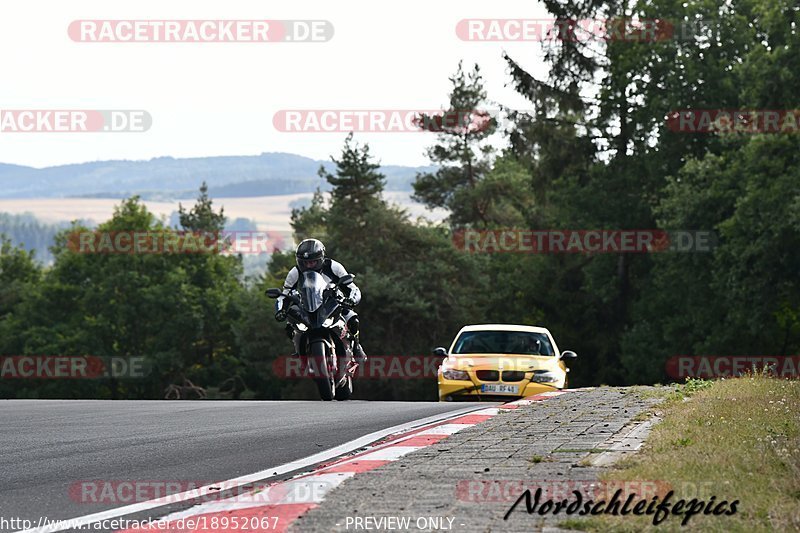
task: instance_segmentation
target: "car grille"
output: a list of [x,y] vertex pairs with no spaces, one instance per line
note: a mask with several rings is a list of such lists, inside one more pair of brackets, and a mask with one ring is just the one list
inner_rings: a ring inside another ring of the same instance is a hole
[[499,381],[499,371],[491,370],[478,370],[476,372],[477,378],[481,381]]
[[508,382],[518,382],[523,380],[525,376],[525,372],[519,371],[504,371],[502,375],[503,381]]

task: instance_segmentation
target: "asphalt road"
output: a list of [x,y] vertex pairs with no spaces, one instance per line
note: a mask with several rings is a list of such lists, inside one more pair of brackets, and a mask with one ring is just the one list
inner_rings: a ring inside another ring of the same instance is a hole
[[81,501],[80,482],[96,480],[111,483],[134,481],[210,482],[226,480],[303,458],[375,431],[469,406],[463,403],[343,402],[311,402],[303,401],[261,402],[103,401],[9,400],[0,402],[0,517],[38,520],[42,517],[60,519],[81,516],[124,505],[117,500],[110,503],[86,503]]

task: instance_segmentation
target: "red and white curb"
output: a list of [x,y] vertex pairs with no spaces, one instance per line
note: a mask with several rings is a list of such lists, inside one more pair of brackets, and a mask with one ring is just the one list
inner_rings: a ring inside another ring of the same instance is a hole
[[249,531],[282,532],[301,515],[320,504],[328,492],[349,478],[396,460],[407,454],[424,448],[442,440],[453,434],[491,418],[503,410],[514,409],[563,394],[568,391],[551,391],[521,399],[498,407],[482,409],[474,412],[391,436],[373,445],[366,451],[321,465],[314,470],[288,480],[266,485],[251,492],[198,505],[186,510],[170,514],[159,519],[159,524],[148,528],[130,529],[124,533],[140,533],[156,531],[180,532],[229,531],[237,524],[246,524]]

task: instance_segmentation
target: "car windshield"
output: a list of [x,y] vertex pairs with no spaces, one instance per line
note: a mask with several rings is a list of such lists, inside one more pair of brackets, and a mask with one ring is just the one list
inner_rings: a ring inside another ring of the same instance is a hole
[[505,354],[546,355],[550,356],[554,355],[554,350],[547,335],[542,333],[513,331],[469,331],[461,334],[458,338],[452,353],[457,354],[476,354],[480,353]]

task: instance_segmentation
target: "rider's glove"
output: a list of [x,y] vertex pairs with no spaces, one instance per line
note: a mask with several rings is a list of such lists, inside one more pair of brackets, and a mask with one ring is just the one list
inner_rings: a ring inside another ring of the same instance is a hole
[[286,320],[286,318],[287,314],[285,310],[281,309],[282,310],[278,310],[275,314],[275,319],[280,322]]
[[341,303],[345,307],[352,308],[356,306],[356,302],[351,298],[348,297],[343,299]]

